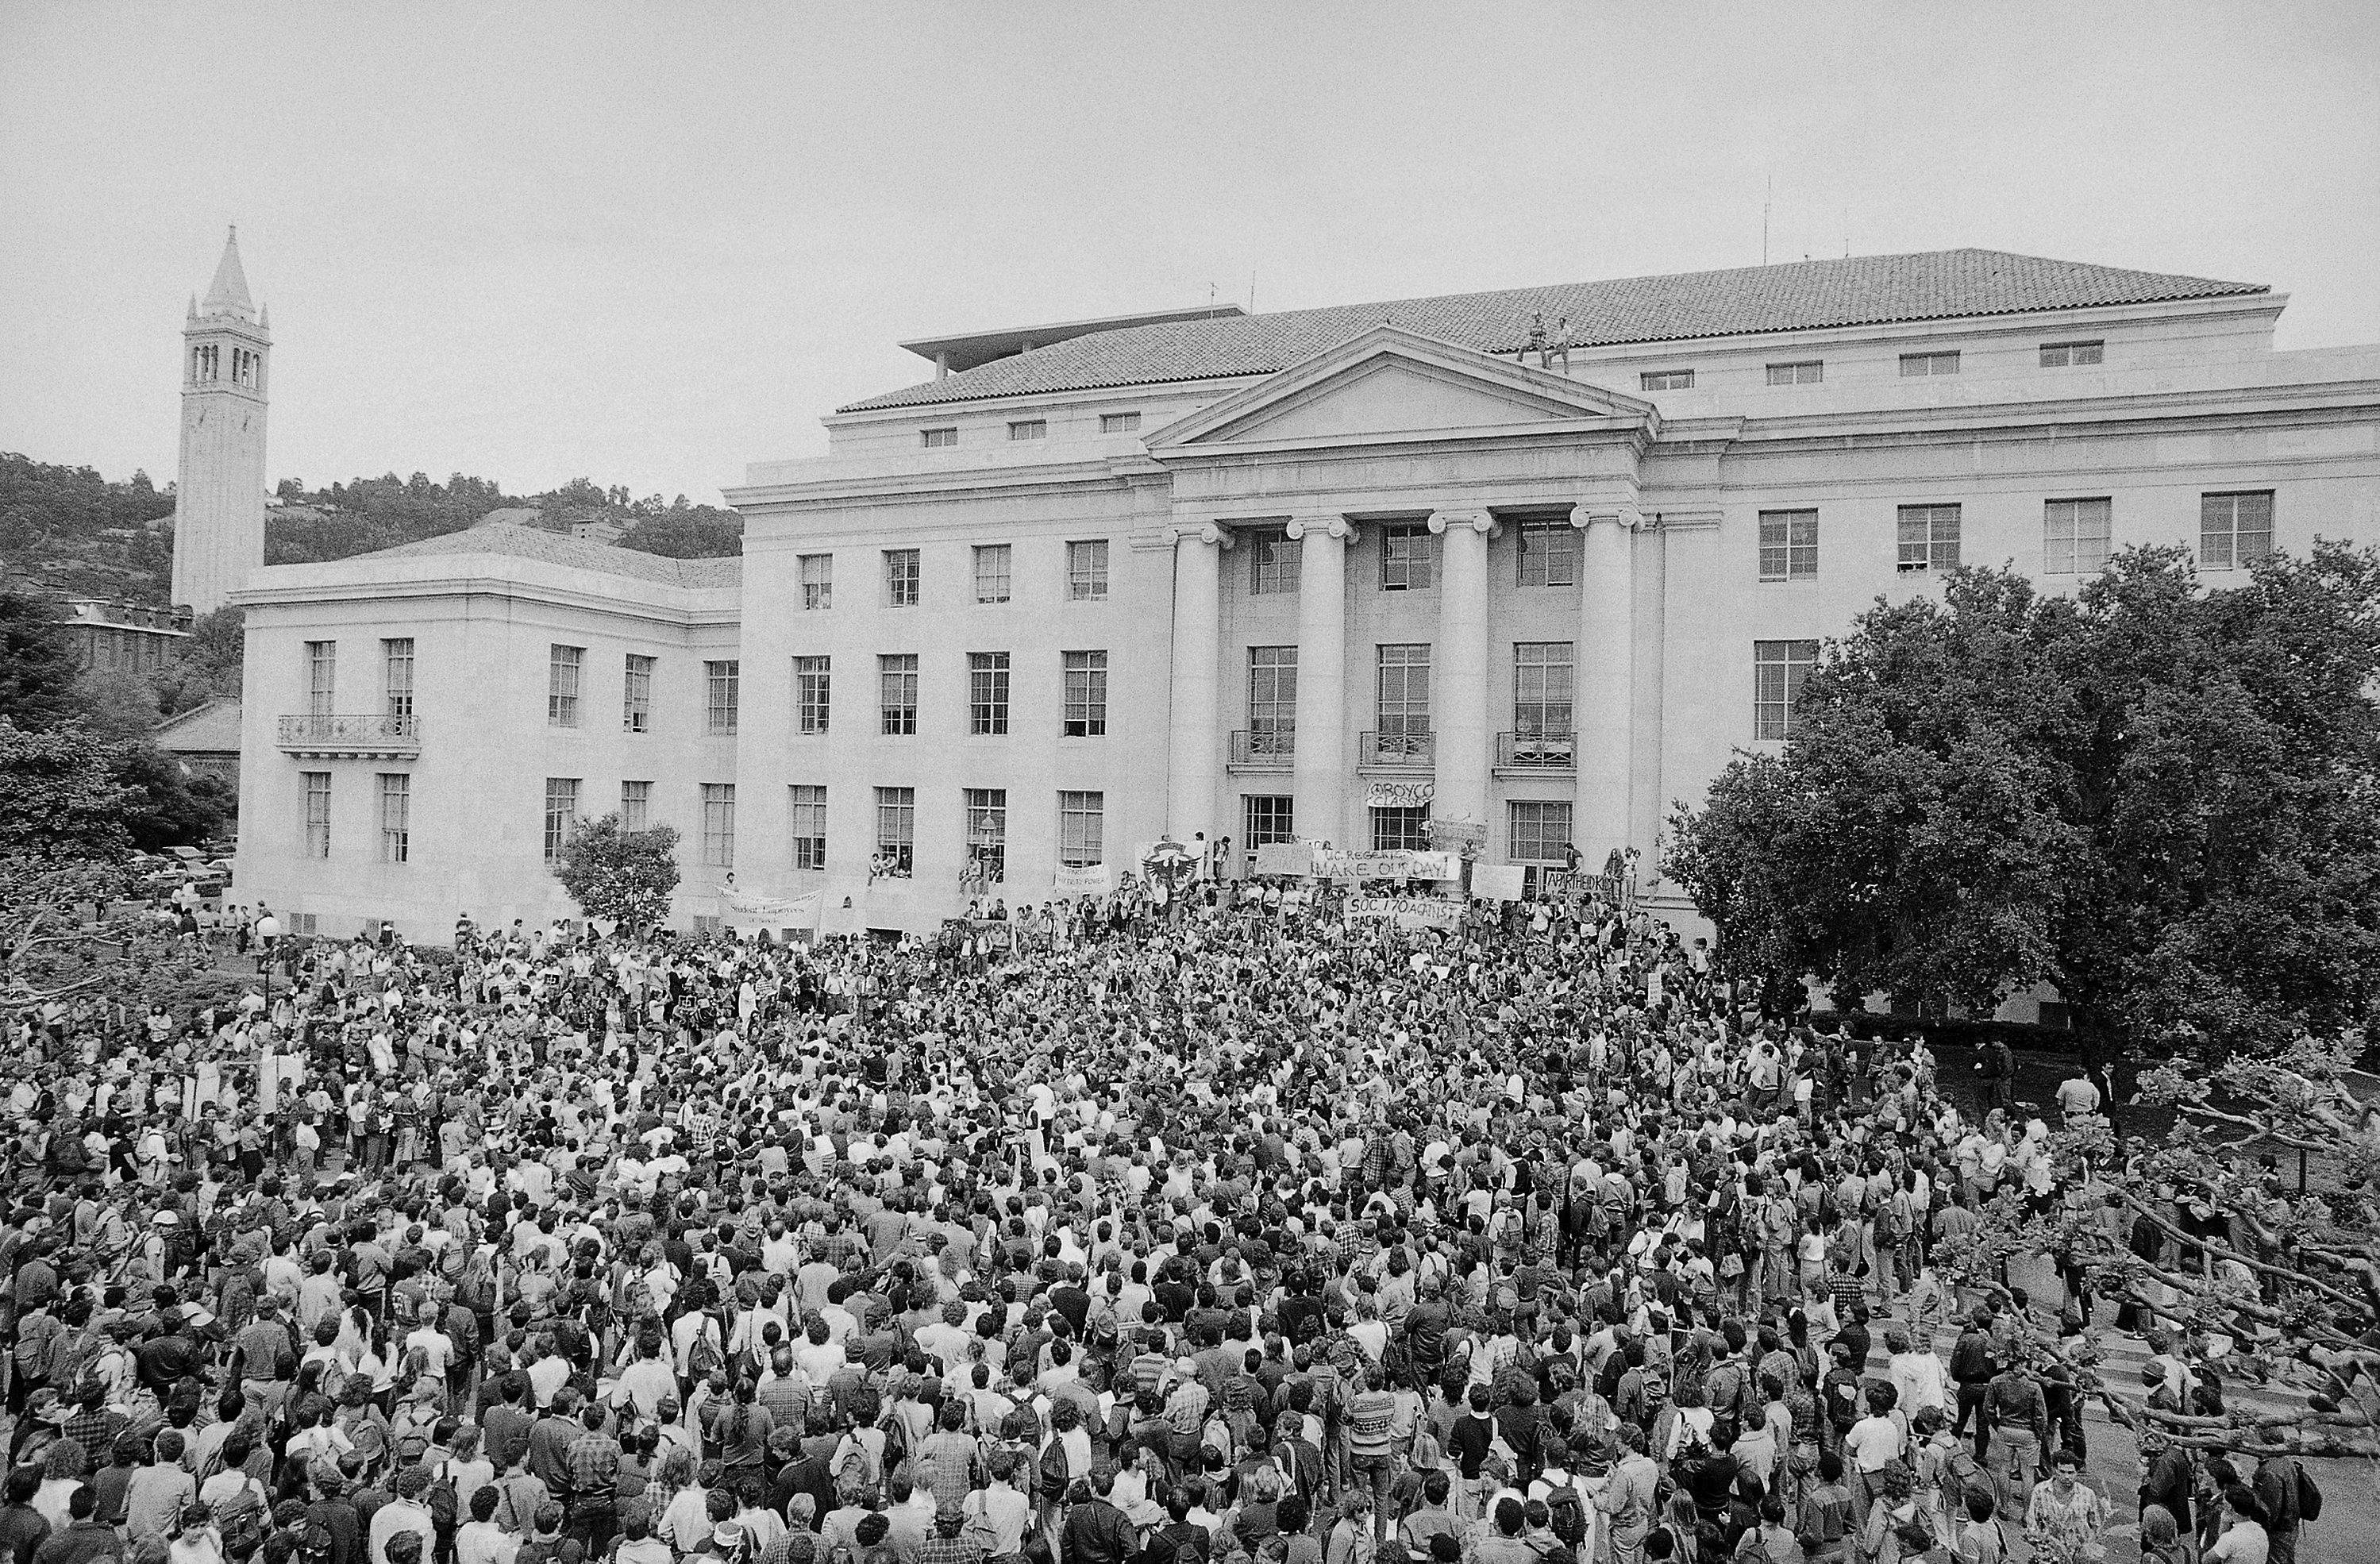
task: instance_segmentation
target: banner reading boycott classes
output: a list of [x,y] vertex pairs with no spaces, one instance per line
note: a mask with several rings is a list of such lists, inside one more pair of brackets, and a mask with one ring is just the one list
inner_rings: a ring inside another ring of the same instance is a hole
[[1463,907],[1460,902],[1445,898],[1394,898],[1350,897],[1344,907],[1348,919],[1390,919],[1402,928],[1427,927],[1451,931],[1460,927]]

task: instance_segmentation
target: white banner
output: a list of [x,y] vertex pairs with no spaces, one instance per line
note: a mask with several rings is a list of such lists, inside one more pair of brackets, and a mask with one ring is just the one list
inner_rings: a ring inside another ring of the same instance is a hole
[[1303,842],[1264,843],[1257,846],[1255,872],[1259,875],[1305,876],[1313,872],[1314,848]]
[[1055,870],[1054,890],[1060,896],[1099,895],[1107,893],[1113,889],[1112,866],[1103,863],[1077,866],[1059,865]]
[[1471,892],[1475,897],[1503,902],[1516,902],[1524,899],[1526,879],[1526,866],[1474,864],[1472,870]]
[[823,892],[815,891],[791,898],[764,896],[739,891],[728,891],[722,893],[724,921],[735,927],[816,927],[823,903]]
[[1424,806],[1431,803],[1435,796],[1434,782],[1403,781],[1376,780],[1367,784],[1366,806],[1404,808]]
[[1461,902],[1445,898],[1381,898],[1350,897],[1344,907],[1348,919],[1391,919],[1402,928],[1427,927],[1450,931],[1460,927],[1463,907]]
[[1315,853],[1313,873],[1319,878],[1337,880],[1451,880],[1460,879],[1460,862],[1457,855],[1401,849],[1367,852],[1329,851]]

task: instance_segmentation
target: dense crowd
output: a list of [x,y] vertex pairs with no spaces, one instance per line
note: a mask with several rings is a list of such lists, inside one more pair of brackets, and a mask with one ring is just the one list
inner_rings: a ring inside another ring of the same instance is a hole
[[[2111,1519],[2107,1497],[2082,1480],[2082,1397],[2051,1343],[2090,1323],[2079,1274],[2054,1308],[2012,1287],[1945,1288],[1935,1257],[1971,1241],[1996,1194],[2100,1208],[2102,1192],[2062,1174],[2000,1049],[1947,1088],[1925,1044],[1883,1045],[1739,1011],[1699,945],[1601,903],[1474,904],[1453,930],[1342,917],[1335,891],[1219,884],[1160,903],[1139,891],[956,923],[939,939],[798,944],[459,927],[452,952],[382,941],[275,943],[238,1003],[186,1015],[80,996],[11,1017],[5,1048],[14,1139],[0,1264],[10,1449],[0,1564],[1815,1564],[2095,1557]],[[2289,1564],[2297,1533],[2289,1462],[2250,1475],[2152,1439],[2136,1509],[2151,1557]],[[2159,1340],[2153,1393],[2180,1407],[2210,1394],[2205,1367]],[[2099,1105],[2080,1076],[2057,1093],[2068,1114]]]

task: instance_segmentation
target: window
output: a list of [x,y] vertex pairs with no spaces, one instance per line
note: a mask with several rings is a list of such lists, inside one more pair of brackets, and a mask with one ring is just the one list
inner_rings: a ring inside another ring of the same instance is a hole
[[1524,587],[1571,587],[1578,583],[1579,531],[1566,521],[1524,522],[1518,529],[1518,585]]
[[549,670],[549,726],[560,728],[578,727],[580,686],[585,648],[556,644],[550,647]]
[[1755,641],[1755,738],[1759,739],[1782,739],[1790,737],[1792,709],[1807,675],[1816,664],[1819,642],[1814,640]]
[[2265,491],[2203,493],[2199,564],[2212,569],[2243,566],[2273,552],[2274,492]]
[[976,735],[1005,735],[1009,730],[1010,654],[1006,651],[968,653],[969,677],[969,733]]
[[1102,737],[1106,732],[1108,656],[1104,650],[1062,652],[1063,703],[1062,735],[1070,737]]
[[1011,442],[1038,441],[1046,438],[1047,430],[1046,419],[1012,420],[1008,425],[1008,437]]
[[880,655],[880,733],[886,735],[909,736],[917,732],[918,659],[916,654]]
[[657,659],[648,655],[627,654],[625,658],[622,720],[624,733],[643,734],[650,730],[652,677]]
[[1107,413],[1100,416],[1100,433],[1112,434],[1136,431],[1141,426],[1141,414],[1137,411],[1117,413]]
[[831,609],[832,587],[832,555],[828,553],[803,554],[798,557],[798,572],[802,593],[802,606],[805,611]]
[[578,814],[580,779],[547,778],[545,783],[543,836],[543,858],[549,864],[559,862]]
[[1004,857],[1007,818],[1007,802],[1005,789],[963,789],[965,818],[966,861],[970,870],[979,871],[986,883],[1004,882]]
[[1373,851],[1406,850],[1426,851],[1430,849],[1429,822],[1429,805],[1406,806],[1375,806],[1370,809]]
[[410,637],[384,639],[382,643],[383,654],[385,714],[392,718],[411,718],[415,713],[415,640]]
[[1010,601],[1012,593],[1011,546],[1004,544],[977,545],[973,551],[975,599],[978,604],[997,604]]
[[795,784],[789,788],[792,867],[796,870],[824,870],[827,867],[827,791],[825,785]]
[[1566,863],[1572,826],[1572,805],[1566,801],[1512,800],[1509,805],[1509,860],[1521,864],[1555,865]]
[[1382,567],[1381,585],[1383,590],[1425,590],[1432,587],[1433,539],[1426,524],[1400,524],[1382,527]]
[[1377,697],[1378,742],[1383,754],[1408,743],[1427,739],[1430,730],[1429,695],[1431,648],[1427,644],[1379,645],[1377,649]]
[[1515,643],[1514,722],[1517,733],[1531,736],[1567,735],[1572,732],[1574,662],[1572,643]]
[[2101,364],[2104,359],[2104,340],[2090,340],[2042,345],[2040,351],[2040,368],[2077,367]]
[[958,430],[954,427],[938,427],[921,430],[923,447],[927,449],[941,449],[956,447],[958,441]]
[[1815,577],[1817,573],[1818,513],[1815,509],[1764,511],[1759,514],[1758,555],[1759,580],[1766,582]]
[[1921,378],[1957,375],[1960,371],[1960,353],[1956,351],[1901,354],[1899,358],[1900,373],[1902,378]]
[[735,843],[735,783],[705,783],[700,785],[702,818],[702,860],[705,866],[725,869],[733,867]]
[[1104,863],[1103,792],[1062,791],[1059,794],[1060,820],[1059,857],[1061,863],[1073,867]]
[[894,878],[909,879],[914,869],[915,789],[910,787],[879,787],[875,789],[876,807],[876,865],[883,875]]
[[1302,548],[1294,547],[1282,531],[1258,531],[1247,534],[1251,570],[1250,590],[1253,595],[1293,594],[1300,589]]
[[309,685],[309,713],[316,717],[328,717],[334,713],[335,699],[336,642],[329,640],[306,642]]
[[1960,564],[1961,506],[1951,504],[1903,506],[1898,512],[1898,569],[1902,572],[1953,569]]
[[380,823],[380,861],[402,865],[409,860],[409,775],[403,773],[382,773],[378,775]]
[[1293,797],[1289,795],[1245,795],[1243,799],[1243,848],[1252,862],[1257,848],[1269,843],[1286,843],[1294,840]]
[[706,661],[706,734],[714,736],[734,736],[737,731],[740,677],[740,661]]
[[1253,752],[1262,755],[1288,752],[1294,735],[1297,692],[1298,649],[1294,645],[1249,648],[1249,727]]
[[2044,573],[2048,574],[2096,574],[2107,564],[2111,552],[2111,499],[2105,498],[2046,501],[2045,504]]
[[318,919],[320,915],[310,913],[285,913],[281,915],[285,934],[292,937],[313,938],[319,934]]
[[829,731],[831,697],[831,657],[823,655],[795,657],[793,661],[797,732],[807,735],[823,734]]
[[1695,386],[1695,371],[1691,369],[1644,372],[1640,376],[1640,386],[1643,391],[1650,392],[1692,389]]
[[913,549],[882,551],[887,604],[893,607],[917,606],[920,600],[921,586],[920,551]]
[[652,784],[651,781],[624,781],[621,785],[620,813],[622,830],[627,831],[643,831],[650,827],[650,802]]
[[327,859],[330,855],[331,807],[331,773],[324,771],[301,772],[305,796],[305,855],[310,859]]
[[1772,386],[1822,383],[1823,380],[1823,359],[1767,364],[1767,383]]
[[1076,601],[1105,600],[1108,595],[1108,541],[1100,540],[1070,541],[1067,545],[1068,599]]

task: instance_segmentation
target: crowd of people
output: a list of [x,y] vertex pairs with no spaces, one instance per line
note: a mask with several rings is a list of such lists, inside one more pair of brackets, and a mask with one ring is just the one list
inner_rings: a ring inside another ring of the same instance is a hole
[[[2056,1308],[2016,1287],[1946,1288],[1935,1258],[1973,1239],[1996,1197],[2107,1204],[2052,1163],[2046,1127],[1991,1054],[1948,1085],[1924,1042],[1886,1046],[1740,1011],[1699,944],[1603,903],[1473,904],[1454,929],[1343,917],[1334,889],[1221,883],[1162,903],[1139,889],[954,924],[941,939],[799,943],[460,926],[451,952],[390,940],[273,944],[264,980],[235,1004],[183,1015],[83,996],[12,1017],[5,1045],[13,1151],[0,1267],[9,1454],[0,1564],[1868,1564],[2096,1557],[2112,1519],[2108,1497],[2083,1480],[2082,1397],[2051,1343],[2091,1323],[2079,1273]],[[2149,1557],[2291,1564],[2297,1520],[2286,1461],[2249,1475],[2167,1443],[2149,1449],[2136,1512]],[[2199,1367],[2159,1342],[2157,1394],[2201,1395]],[[2098,1106],[2079,1078],[2065,1110]]]

